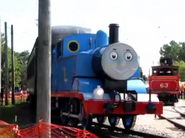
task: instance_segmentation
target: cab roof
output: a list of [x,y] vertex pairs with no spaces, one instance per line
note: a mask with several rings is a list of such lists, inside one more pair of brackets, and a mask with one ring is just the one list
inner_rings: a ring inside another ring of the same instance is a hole
[[167,66],[163,65],[165,66],[152,66],[152,69],[161,69],[165,68],[174,69],[178,69],[180,67],[178,66]]
[[[69,35],[75,34],[86,33],[91,33],[91,29],[83,27],[77,26],[68,26],[70,25],[66,26],[65,25],[63,26],[53,26],[52,29],[52,45],[55,45],[65,37]],[[37,36],[34,46],[38,45],[38,38]]]
[[[65,37],[73,34],[87,33],[91,33],[91,29],[83,27],[77,26],[64,25],[62,26],[53,26],[51,31],[52,33],[52,46],[56,45],[59,42]],[[36,39],[33,47],[28,60],[28,64],[29,64],[33,57],[35,53],[35,49],[37,45],[38,47],[39,42],[38,37]]]

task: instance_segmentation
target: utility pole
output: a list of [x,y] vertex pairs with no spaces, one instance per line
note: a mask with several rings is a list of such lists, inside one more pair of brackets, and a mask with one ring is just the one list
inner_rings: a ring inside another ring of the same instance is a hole
[[13,44],[14,38],[13,29],[13,25],[11,25],[11,56],[12,70],[11,68],[12,72],[12,104],[15,104],[15,80],[14,67],[14,44],[13,46],[14,42]]
[[[1,41],[1,18],[0,20],[0,95],[1,95],[2,95],[1,86],[2,88],[1,84],[2,80],[1,82],[1,75],[2,71],[1,66],[1,46],[2,48]],[[3,101],[3,100],[2,96],[1,96],[0,97],[0,107],[2,105]],[[0,114],[1,114],[1,113],[0,112]]]
[[37,57],[37,121],[42,120],[45,122],[50,123],[51,121],[51,32],[50,13],[50,0],[39,0],[39,21],[38,28],[39,40],[39,44],[37,47]]
[[8,74],[9,76],[8,71],[9,73],[8,64],[8,47],[7,32],[7,22],[5,22],[5,73],[6,71],[5,78],[5,105],[8,105],[8,95],[9,81],[9,77]]

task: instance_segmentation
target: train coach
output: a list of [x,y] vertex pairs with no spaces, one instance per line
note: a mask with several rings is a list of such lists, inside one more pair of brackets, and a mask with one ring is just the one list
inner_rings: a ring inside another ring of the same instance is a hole
[[[152,95],[146,94],[146,88],[142,80],[138,79],[140,76],[139,62],[137,53],[132,47],[124,43],[119,42],[118,38],[119,34],[119,24],[110,24],[109,29],[109,37],[104,31],[100,30],[95,34],[91,33],[89,29],[72,26],[67,26],[53,27],[52,30],[52,73],[51,86],[52,115],[58,116],[62,125],[76,126],[79,122],[85,127],[90,126],[93,118],[96,118],[99,124],[104,123],[107,117],[111,126],[117,126],[121,118],[125,129],[131,129],[135,123],[137,115],[144,114],[162,114],[163,107],[163,103],[158,101],[157,97]],[[36,106],[36,97],[37,93],[36,89],[37,83],[37,59],[37,53],[36,48],[38,44],[38,37],[37,39],[28,62],[27,77],[27,85],[32,105]]]

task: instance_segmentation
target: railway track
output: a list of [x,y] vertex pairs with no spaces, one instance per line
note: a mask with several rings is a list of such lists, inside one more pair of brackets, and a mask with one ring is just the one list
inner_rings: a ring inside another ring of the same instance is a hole
[[[111,126],[107,125],[105,125],[97,126],[100,125],[96,123],[92,124],[94,125],[93,131],[89,130],[93,133],[100,137],[114,138],[129,137],[127,138],[135,137],[152,138],[165,138],[164,136],[143,132],[132,130],[126,130],[122,128],[115,127],[114,130]],[[161,118],[166,120],[172,124],[176,127],[184,131],[185,131],[185,127],[184,125],[179,123],[175,121],[174,120],[174,119],[182,121],[183,119],[185,122],[185,113],[183,113],[176,109],[177,108],[184,108],[184,106],[180,106],[176,107],[175,106],[171,108],[174,110],[168,110],[168,111],[179,114],[180,117],[170,118],[166,117],[162,115]]]
[[[93,123],[94,127],[93,127],[88,131],[90,131],[95,134],[101,138],[105,137],[108,138],[114,138],[129,137],[127,138],[136,137],[151,138],[167,138],[159,135],[157,135],[144,132],[137,131],[133,130],[127,130],[122,128],[116,127],[112,128],[111,126],[103,124],[100,127],[98,123]],[[108,133],[105,133],[106,132]]]
[[[134,138],[138,137],[143,138],[167,138],[159,135],[157,135],[144,132],[137,131],[133,130],[126,130],[122,128],[116,127],[112,128],[111,126],[103,124],[99,125],[100,124],[94,122],[93,121],[92,126],[88,131],[94,134],[100,138],[123,138],[121,137],[128,138]],[[76,128],[82,129],[82,126],[80,125]],[[61,132],[63,132],[64,133],[62,129]],[[88,134],[85,135],[88,136]]]
[[177,108],[182,107],[180,106],[177,107],[173,106],[172,108],[173,110],[169,112],[174,112],[178,114],[179,114],[180,117],[175,117],[171,118],[164,116],[166,115],[161,115],[161,117],[159,118],[164,119],[171,123],[176,127],[185,131],[185,125],[181,123],[178,123],[181,121],[176,122],[178,121],[174,121],[174,119],[178,120],[185,121],[185,113],[183,113],[177,110]]
[[[183,113],[179,111],[175,108],[178,108],[174,106],[173,108],[175,111],[176,112],[180,114],[181,116],[181,117],[185,118],[185,113]],[[182,106],[183,108],[185,107],[183,106]],[[181,106],[180,107],[181,109]]]
[[[100,124],[93,122],[92,125],[91,129],[87,130],[90,132],[94,134],[100,138],[123,138],[121,137],[128,138],[140,137],[147,138],[166,138],[165,136],[157,135],[158,134],[153,134],[145,132],[138,131],[132,130],[125,130],[124,128],[120,128],[118,127],[112,128],[111,126],[103,124],[100,125]],[[176,127],[180,129],[185,130],[185,126],[179,124],[173,121],[174,118],[168,118],[164,116],[161,116],[161,119],[164,119],[171,123]],[[185,119],[185,114],[180,112],[177,109],[176,111],[176,107],[173,107],[173,110],[169,110],[169,112],[171,112],[179,114],[182,117],[179,119]],[[82,127],[80,126],[77,127],[80,129],[82,129]]]

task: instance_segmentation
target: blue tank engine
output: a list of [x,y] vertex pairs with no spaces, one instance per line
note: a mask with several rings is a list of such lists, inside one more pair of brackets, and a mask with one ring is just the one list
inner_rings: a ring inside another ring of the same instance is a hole
[[[56,29],[58,31],[53,32],[52,37],[52,77],[51,81],[52,89],[51,96],[52,94],[52,105],[53,113],[57,114],[62,124],[74,126],[81,122],[85,128],[90,125],[93,118],[97,118],[98,123],[103,124],[107,116],[110,124],[110,125],[115,126],[118,124],[120,119],[122,119],[123,124],[126,129],[130,129],[134,126],[137,114],[145,114],[149,113],[154,114],[162,114],[162,103],[158,102],[152,102],[150,98],[149,101],[143,102],[138,101],[138,93],[146,93],[146,89],[141,79],[132,79],[140,76],[138,56],[135,50],[129,45],[119,42],[119,24],[110,24],[109,29],[109,37],[104,31],[100,30],[95,34],[90,33],[89,29],[84,29],[77,27],[63,27]],[[30,58],[28,66],[28,75],[31,74],[28,78],[28,86],[33,105],[36,105],[36,72],[30,73],[31,69],[31,62],[36,68],[36,54],[32,54]],[[34,45],[38,43],[38,39]]]

